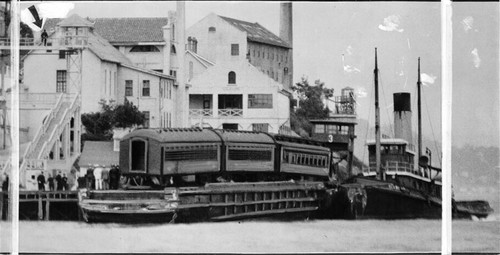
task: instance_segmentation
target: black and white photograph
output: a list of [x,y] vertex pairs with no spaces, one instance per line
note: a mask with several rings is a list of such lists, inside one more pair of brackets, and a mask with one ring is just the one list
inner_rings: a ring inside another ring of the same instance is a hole
[[0,186],[0,253],[443,253],[500,253],[500,105],[499,27],[500,6],[498,2],[457,2],[347,1],[343,2],[199,1],[1,1],[0,6]]

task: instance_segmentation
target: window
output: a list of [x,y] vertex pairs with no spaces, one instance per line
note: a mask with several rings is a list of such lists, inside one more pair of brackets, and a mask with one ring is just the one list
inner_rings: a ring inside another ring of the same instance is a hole
[[148,80],[143,80],[142,96],[146,97],[149,96],[150,96],[150,81]]
[[238,56],[239,54],[239,44],[231,44],[231,55],[234,56]]
[[125,80],[125,96],[133,96],[133,81],[131,80]]
[[252,129],[253,131],[262,132],[267,132],[265,133],[269,132],[269,124],[267,123],[256,123],[252,124]]
[[248,108],[271,108],[273,107],[272,98],[272,94],[249,94],[248,97]]
[[143,111],[142,113],[144,114],[145,120],[144,118],[144,122],[143,124],[144,128],[149,128],[150,114],[150,112],[148,111]]
[[59,59],[65,59],[66,55],[66,51],[64,50],[59,50]]
[[176,49],[174,45],[172,45],[170,51],[171,54],[175,55],[176,53]]
[[216,28],[214,27],[209,27],[208,31],[211,32],[216,32]]
[[138,46],[133,46],[130,51],[131,52],[160,52],[160,51],[156,46],[152,45],[136,45]]
[[176,77],[176,72],[177,74],[176,70],[170,70],[169,73],[170,75]]
[[228,84],[236,84],[236,75],[234,71],[230,71],[228,74]]
[[316,124],[315,127],[315,133],[317,134],[321,134],[325,133],[325,125],[323,124]]
[[260,57],[260,51],[257,51],[258,55],[256,56]]
[[66,82],[67,78],[67,74],[66,70],[57,70],[56,85],[56,92],[59,93],[66,93],[67,91],[67,84]]
[[175,41],[175,24],[172,24],[171,29],[172,34],[171,35],[172,41]]

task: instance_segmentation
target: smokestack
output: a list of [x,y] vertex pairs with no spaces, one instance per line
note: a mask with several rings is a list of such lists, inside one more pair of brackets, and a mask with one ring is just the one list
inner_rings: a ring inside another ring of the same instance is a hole
[[[293,21],[292,2],[282,2],[280,5],[280,32],[279,37],[289,44],[289,46],[293,48]],[[285,64],[286,71],[283,70],[283,72],[286,76],[284,82],[285,88],[291,89],[293,82],[293,50],[289,48],[288,53],[288,63]]]
[[409,144],[413,144],[412,139],[412,125],[411,121],[412,117],[411,108],[411,97],[410,93],[393,93],[394,111],[394,120],[395,134],[395,138],[405,139]]
[[177,80],[178,84],[178,98],[177,102],[178,126],[181,127],[187,127],[188,104],[185,102],[188,102],[188,92],[186,88],[185,65],[185,46],[186,42],[185,33],[185,1],[177,1],[176,6],[177,17],[176,22],[177,22],[176,27],[174,31],[177,43],[176,55],[178,60]]

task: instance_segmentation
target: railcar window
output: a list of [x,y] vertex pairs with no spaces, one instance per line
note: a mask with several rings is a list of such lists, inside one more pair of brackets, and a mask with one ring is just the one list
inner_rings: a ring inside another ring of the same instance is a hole
[[196,160],[217,160],[217,149],[213,148],[209,149],[194,148],[190,150],[182,149],[184,150],[169,150],[165,151],[165,161],[173,161]]
[[229,160],[243,160],[264,161],[270,161],[272,158],[272,152],[269,150],[246,150],[230,149],[228,155]]

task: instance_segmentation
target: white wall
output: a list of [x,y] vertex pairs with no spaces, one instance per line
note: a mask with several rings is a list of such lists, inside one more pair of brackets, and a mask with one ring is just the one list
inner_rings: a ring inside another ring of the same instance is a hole
[[[212,13],[207,16],[189,28],[187,30],[186,37],[195,37],[198,41],[198,54],[205,57],[211,61],[217,64],[221,62],[239,60],[245,60],[247,51],[247,37],[246,33],[239,30],[215,14]],[[231,56],[231,44],[239,44],[239,56]],[[216,27],[216,32],[208,32],[209,27]]]

